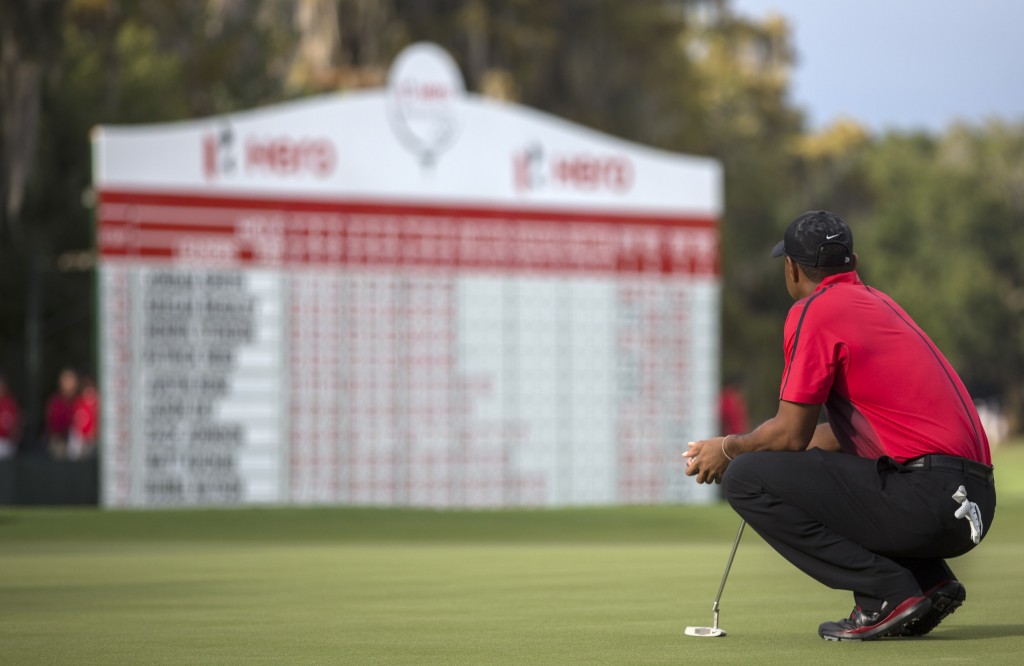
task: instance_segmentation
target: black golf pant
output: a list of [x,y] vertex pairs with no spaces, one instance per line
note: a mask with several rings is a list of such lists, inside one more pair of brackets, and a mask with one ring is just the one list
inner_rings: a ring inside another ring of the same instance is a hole
[[969,499],[979,505],[986,534],[992,523],[996,502],[994,483],[953,469],[906,469],[887,457],[877,460],[813,449],[801,452],[756,452],[739,455],[729,466],[723,478],[725,495],[730,504],[773,548],[802,571],[831,588],[852,590],[858,605],[869,611],[879,610],[885,600],[894,605],[954,575],[943,560],[965,554],[973,548],[968,520],[953,517],[959,504],[951,497],[960,485],[964,485]]

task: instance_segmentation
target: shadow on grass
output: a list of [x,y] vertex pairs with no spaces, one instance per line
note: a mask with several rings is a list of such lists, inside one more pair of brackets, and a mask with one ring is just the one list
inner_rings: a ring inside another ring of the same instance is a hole
[[921,638],[922,641],[975,640],[1016,637],[1024,637],[1024,624],[991,624],[981,625],[952,627]]

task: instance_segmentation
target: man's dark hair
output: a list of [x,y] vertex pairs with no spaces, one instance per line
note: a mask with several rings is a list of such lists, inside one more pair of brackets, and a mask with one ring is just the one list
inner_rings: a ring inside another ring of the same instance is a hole
[[[838,274],[853,271],[854,267],[852,263],[839,266],[821,266],[817,267],[798,264],[805,275],[812,282],[819,283],[826,277]],[[842,256],[849,252],[845,246],[837,243],[830,243],[822,246],[819,254],[822,256]]]

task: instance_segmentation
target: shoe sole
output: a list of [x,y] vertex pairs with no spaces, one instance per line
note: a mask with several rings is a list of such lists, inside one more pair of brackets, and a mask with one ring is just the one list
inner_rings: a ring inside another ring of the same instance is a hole
[[916,609],[908,609],[902,613],[900,617],[890,622],[896,626],[880,627],[859,634],[847,636],[841,636],[823,633],[819,629],[819,636],[826,641],[862,641],[875,640],[887,636],[894,635],[894,632],[914,623],[932,610],[929,597],[924,597],[920,603],[923,607]]
[[929,596],[932,602],[932,609],[916,620],[905,624],[889,635],[901,637],[913,637],[926,635],[936,627],[946,618],[958,609],[966,599],[966,591],[964,586],[955,580],[955,587],[951,584],[943,586]]

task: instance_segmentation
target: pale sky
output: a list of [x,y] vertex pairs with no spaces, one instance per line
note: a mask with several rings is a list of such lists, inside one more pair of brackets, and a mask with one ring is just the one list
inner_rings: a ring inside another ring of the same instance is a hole
[[976,124],[990,117],[1024,122],[1024,2],[1017,0],[732,0],[735,12],[759,18],[770,12],[783,15],[790,24],[798,59],[791,84],[791,102],[804,110],[810,128],[818,129],[840,116],[852,117],[876,132],[888,129],[941,131],[957,118]]

